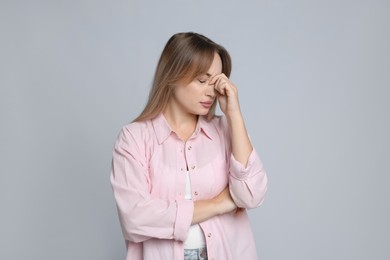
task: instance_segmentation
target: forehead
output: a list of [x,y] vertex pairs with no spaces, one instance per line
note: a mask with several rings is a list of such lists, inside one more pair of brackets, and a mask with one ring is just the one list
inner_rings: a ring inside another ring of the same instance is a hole
[[214,76],[218,74],[222,73],[222,61],[219,54],[215,53],[214,56],[213,61],[211,65],[206,74],[208,76]]

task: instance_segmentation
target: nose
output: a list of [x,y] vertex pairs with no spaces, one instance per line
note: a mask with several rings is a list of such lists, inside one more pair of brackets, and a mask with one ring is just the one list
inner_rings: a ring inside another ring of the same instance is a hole
[[206,95],[214,99],[216,94],[215,91],[215,84],[208,84],[207,88]]

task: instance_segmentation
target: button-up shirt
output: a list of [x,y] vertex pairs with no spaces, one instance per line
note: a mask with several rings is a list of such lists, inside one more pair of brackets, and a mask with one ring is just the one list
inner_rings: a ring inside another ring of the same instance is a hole
[[[219,194],[228,185],[232,197],[237,206],[244,209],[258,207],[263,200],[266,191],[267,177],[261,161],[254,148],[245,166],[235,160],[231,152],[231,139],[226,117],[215,117],[208,122],[203,116],[199,116],[196,129],[191,137],[186,141],[181,140],[168,124],[165,117],[161,114],[153,119],[129,124],[123,127],[117,139],[113,152],[112,169],[110,177],[122,230],[127,248],[127,260],[172,260],[180,260],[184,258],[183,243],[186,239],[193,217],[194,201],[211,199]],[[209,259],[235,260],[240,259],[251,260],[257,259],[256,248],[246,209],[216,216],[199,223],[205,235]],[[192,200],[185,200],[186,178],[187,166],[191,177]]]

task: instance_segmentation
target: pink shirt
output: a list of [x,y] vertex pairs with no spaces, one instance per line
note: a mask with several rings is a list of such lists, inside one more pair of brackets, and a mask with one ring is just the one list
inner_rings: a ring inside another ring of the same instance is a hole
[[[263,200],[266,190],[267,178],[262,163],[254,149],[251,154],[246,167],[235,160],[231,153],[229,132],[226,117],[216,117],[210,121],[200,116],[194,133],[186,142],[182,141],[170,128],[163,115],[161,114],[152,120],[132,123],[125,126],[118,136],[113,153],[111,180],[121,225],[127,248],[127,260],[168,260],[172,259],[179,260],[185,258],[183,245],[192,221],[194,206],[193,201],[214,198],[229,184],[230,192],[237,206],[248,209],[258,207]],[[235,260],[240,259],[250,260],[257,259],[255,244],[246,209],[234,213],[219,215],[199,224],[205,235],[209,259]],[[192,201],[184,199],[186,184],[186,164],[188,166],[191,176]]]

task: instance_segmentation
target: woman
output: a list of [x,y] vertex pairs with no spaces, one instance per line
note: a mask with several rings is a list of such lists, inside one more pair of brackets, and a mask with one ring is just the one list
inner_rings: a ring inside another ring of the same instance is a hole
[[[167,260],[174,259],[246,259],[257,259],[255,244],[246,210],[260,205],[265,195],[267,178],[261,162],[249,139],[240,109],[236,87],[228,78],[231,71],[231,61],[228,52],[222,47],[204,36],[194,33],[179,33],[172,36],[167,43],[159,60],[148,102],[144,110],[132,123],[125,126],[119,135],[113,153],[111,180],[121,225],[127,248],[127,259]],[[214,116],[217,99],[224,116]]]

